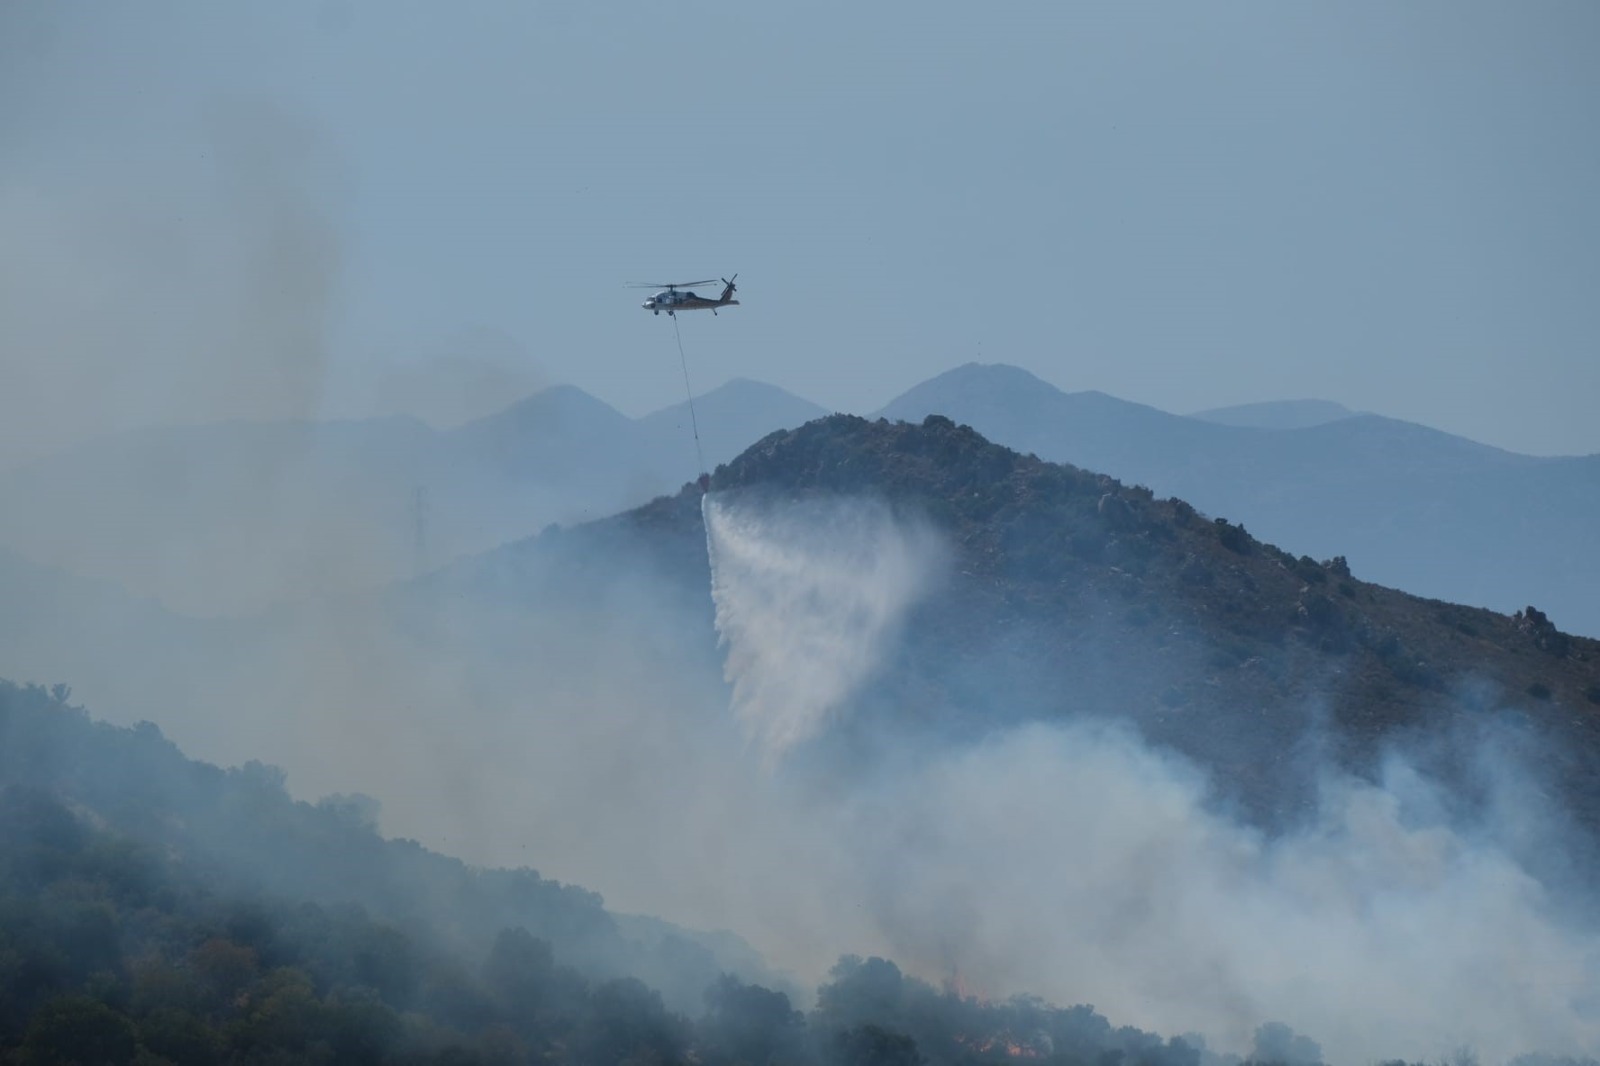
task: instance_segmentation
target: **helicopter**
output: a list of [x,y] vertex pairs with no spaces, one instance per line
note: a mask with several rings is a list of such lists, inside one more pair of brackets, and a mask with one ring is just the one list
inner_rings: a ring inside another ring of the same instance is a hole
[[[738,277],[736,272],[732,278],[710,279],[676,283],[636,283],[631,287],[660,289],[640,305],[658,315],[663,311],[674,318],[677,311],[684,310],[710,309],[715,316],[718,307],[739,305],[739,300],[731,298],[736,289],[734,280]],[[710,284],[719,279],[725,286],[719,298],[712,300],[687,290],[689,286]]]

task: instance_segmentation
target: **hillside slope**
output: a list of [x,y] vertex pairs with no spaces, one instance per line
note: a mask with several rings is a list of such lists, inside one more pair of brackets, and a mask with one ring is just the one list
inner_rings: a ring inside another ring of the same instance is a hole
[[[607,916],[596,901],[530,876],[476,873],[424,847],[490,867],[534,866],[604,892],[613,905],[692,928],[729,928],[809,984],[857,943],[936,981],[958,972],[995,991],[1032,989],[1059,1002],[1088,1002],[1183,1033],[1193,1012],[1226,1019],[1232,1047],[1247,1046],[1249,1027],[1315,1001],[1317,1038],[1340,1037],[1344,1061],[1374,1061],[1420,1010],[1439,1033],[1466,1015],[1510,1049],[1539,1045],[1557,1029],[1503,1029],[1533,1002],[1523,933],[1545,952],[1568,941],[1540,913],[1587,906],[1600,811],[1596,774],[1600,646],[1562,633],[1537,612],[1508,615],[1405,595],[1347,572],[1343,562],[1291,555],[1181,503],[1088,471],[1017,454],[939,416],[914,425],[836,415],[768,436],[714,473],[708,496],[695,486],[604,520],[547,531],[373,596],[286,609],[247,627],[213,626],[203,662],[151,629],[139,710],[103,704],[128,724],[141,717],[223,766],[266,758],[286,771],[197,769],[150,728],[88,727],[52,707],[33,736],[0,722],[0,769],[16,783],[64,790],[95,817],[232,872],[229,884],[332,907],[356,901],[385,922],[450,910],[480,953],[511,902],[568,958],[588,948],[628,969],[705,964],[725,943]],[[747,743],[741,679],[780,698],[815,687],[826,717],[769,766]],[[1327,923],[1371,939],[1357,964],[1320,972],[1310,998],[1282,993],[1277,975]],[[903,565],[922,537],[858,538],[860,515],[935,535],[926,568]],[[1402,1005],[1363,1003],[1366,973],[1397,974],[1425,989]],[[727,627],[731,562],[756,571],[742,594],[759,647]],[[918,592],[882,640],[855,621],[881,613],[886,586]],[[1358,1008],[1389,1019],[1384,1040],[1352,1043],[1336,1018]],[[1457,919],[1475,923],[1462,967],[1434,934]],[[420,843],[382,842],[354,790],[380,798],[386,831]],[[674,981],[675,1009],[694,1010],[697,979]],[[776,656],[776,674],[740,673],[751,652]],[[753,536],[726,555],[729,515]],[[1419,927],[1401,920],[1416,905],[1443,916]],[[1204,948],[1211,926],[1242,934]]]
[[[714,474],[711,492],[718,501],[869,495],[931,522],[954,549],[948,573],[910,616],[902,648],[824,743],[831,752],[903,749],[926,737],[973,737],[1017,721],[1087,714],[1134,722],[1146,736],[1195,758],[1265,825],[1290,823],[1310,804],[1321,759],[1373,775],[1387,746],[1431,737],[1436,770],[1474,794],[1468,747],[1490,733],[1544,765],[1569,809],[1592,830],[1600,829],[1600,783],[1593,770],[1600,747],[1600,642],[1563,634],[1538,611],[1509,614],[1418,597],[1365,580],[1338,557],[1319,562],[1264,542],[1239,526],[1106,476],[1017,454],[937,415],[917,424],[836,415],[769,436]],[[686,598],[701,597],[709,579],[698,491],[686,486],[680,494],[601,522],[513,545],[466,564],[449,580],[492,584],[536,611],[588,596],[619,558],[677,577]],[[543,575],[519,586],[508,574]]]
[[438,947],[482,956],[503,928],[521,927],[551,944],[566,962],[595,977],[639,976],[663,988],[681,1009],[697,1008],[700,993],[726,971],[781,984],[732,934],[704,935],[649,918],[612,915],[596,893],[547,879],[530,869],[481,870],[403,839],[385,839],[376,832],[377,802],[359,794],[330,796],[316,804],[290,799],[281,769],[253,761],[229,770],[187,758],[149,722],[125,729],[90,720],[85,710],[67,705],[64,694],[0,681],[0,795],[18,796],[33,790],[64,802],[92,824],[121,834],[202,873],[217,891],[249,899],[313,901],[325,907],[357,907],[378,919],[417,932]]
[[[826,743],[881,751],[885,724],[898,745],[923,736],[975,735],[1009,722],[1089,712],[1136,722],[1151,737],[1194,756],[1269,823],[1291,820],[1309,799],[1315,762],[1325,754],[1370,773],[1386,745],[1412,735],[1453,735],[1504,727],[1503,710],[1541,736],[1561,793],[1591,826],[1600,826],[1600,785],[1592,780],[1600,661],[1595,642],[1570,636],[1541,610],[1500,612],[1405,594],[1325,552],[1207,517],[1185,503],[1081,469],[1019,455],[939,417],[917,425],[834,416],[770,435],[715,473],[713,493],[730,501],[742,493],[862,493],[889,498],[930,517],[957,554],[947,579],[913,613],[902,650]],[[629,683],[650,692],[671,669],[698,701],[720,670],[699,494],[690,488],[634,511],[510,543],[353,606],[310,607],[227,626],[200,626],[110,597],[91,598],[104,637],[73,649],[71,616],[39,613],[8,642],[5,666],[17,676],[70,684],[154,718],[206,758],[231,759],[244,750],[289,765],[297,781],[332,782],[352,738],[321,724],[329,714],[416,718],[418,738],[432,706],[470,676],[486,729],[499,729],[512,693],[582,674],[589,642],[626,647]],[[17,605],[40,598],[37,575],[15,584]],[[117,655],[116,628],[140,634],[136,654]],[[1361,418],[1304,431],[1338,435]],[[208,709],[225,702],[236,712],[224,723]],[[450,739],[465,769],[472,746]],[[301,746],[295,732],[323,739]],[[1425,556],[1427,544],[1400,544]]]
[[1350,417],[1357,413],[1335,402],[1315,399],[1269,401],[1234,405],[1193,412],[1190,417],[1219,424],[1268,429],[1284,429],[1305,428]]
[[[9,1062],[184,1063],[701,1063],[716,1066],[767,1061],[819,1066],[882,1061],[978,1066],[1071,1051],[1074,1061],[1125,1061],[1134,1066],[1239,1066],[1239,1056],[1207,1054],[1199,1038],[1168,1038],[1108,1019],[1088,1005],[1055,1008],[1033,995],[992,1003],[918,979],[884,958],[840,957],[806,1011],[766,971],[732,933],[701,937],[650,918],[612,916],[594,894],[523,869],[477,869],[373,831],[367,797],[337,794],[316,805],[289,802],[274,768],[255,763],[229,770],[185,760],[152,725],[114,729],[41,689],[0,682],[0,993],[0,1057]],[[1287,1046],[1293,1031],[1279,1022],[1257,1027],[1256,1048]],[[1298,1039],[1317,1058],[1315,1042]]]

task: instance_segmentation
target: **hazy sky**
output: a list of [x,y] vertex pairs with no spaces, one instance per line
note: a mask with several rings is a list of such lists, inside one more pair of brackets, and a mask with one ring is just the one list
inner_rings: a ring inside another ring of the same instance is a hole
[[92,427],[183,417],[392,410],[456,391],[485,409],[549,382],[570,382],[635,415],[682,398],[671,322],[647,314],[624,283],[739,274],[741,308],[680,320],[697,388],[754,376],[838,409],[867,411],[931,375],[971,360],[1020,364],[1067,391],[1092,388],[1178,412],[1263,399],[1322,397],[1535,453],[1600,452],[1600,7],[1590,3],[1181,3],[621,4],[314,2],[244,5],[31,1],[0,6],[0,348],[7,379],[3,448],[48,447]]

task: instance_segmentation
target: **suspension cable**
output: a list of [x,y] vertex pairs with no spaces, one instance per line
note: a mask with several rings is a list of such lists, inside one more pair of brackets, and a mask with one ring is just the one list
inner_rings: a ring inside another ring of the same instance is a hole
[[673,322],[685,384],[699,468],[699,473],[707,473],[700,440],[694,408],[692,390],[690,386],[687,366],[678,323],[675,314],[670,316]]

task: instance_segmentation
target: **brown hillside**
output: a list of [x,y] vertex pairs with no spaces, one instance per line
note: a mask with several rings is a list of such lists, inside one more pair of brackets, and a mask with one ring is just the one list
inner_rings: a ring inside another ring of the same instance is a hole
[[[1131,717],[1152,740],[1173,745],[1213,768],[1224,787],[1272,822],[1307,801],[1310,770],[1321,755],[1366,772],[1387,742],[1433,740],[1441,769],[1471,787],[1472,771],[1457,743],[1493,727],[1528,742],[1581,822],[1600,827],[1600,794],[1595,754],[1600,751],[1600,642],[1564,635],[1535,608],[1513,616],[1418,597],[1360,580],[1337,559],[1318,562],[1257,540],[1241,527],[1115,479],[1009,451],[938,415],[916,425],[837,415],[765,438],[714,475],[712,492],[870,493],[934,521],[958,548],[950,582],[916,612],[904,652],[853,719],[856,737],[889,730],[915,736],[913,724],[971,733],[1005,720],[1087,711]],[[632,513],[629,519],[647,527],[699,525],[696,491]]]

